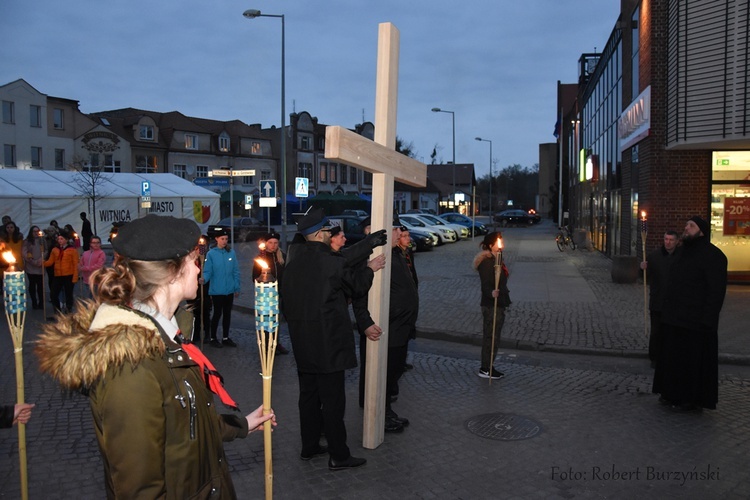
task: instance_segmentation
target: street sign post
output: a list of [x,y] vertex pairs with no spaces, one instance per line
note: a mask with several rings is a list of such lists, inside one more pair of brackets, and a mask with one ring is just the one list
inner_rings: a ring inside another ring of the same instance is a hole
[[233,221],[234,217],[233,206],[233,178],[236,177],[255,176],[255,169],[233,170],[231,166],[230,168],[213,169],[208,172],[209,176],[229,177],[230,207],[231,232],[230,241],[233,246],[234,244],[234,225]]

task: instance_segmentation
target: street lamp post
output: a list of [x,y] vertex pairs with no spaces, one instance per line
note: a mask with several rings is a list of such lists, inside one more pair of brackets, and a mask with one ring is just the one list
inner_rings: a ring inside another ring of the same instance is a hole
[[454,207],[455,210],[456,179],[456,172],[455,143],[455,115],[454,111],[450,111],[435,107],[430,111],[435,112],[451,113],[452,117],[452,164],[453,162],[452,171],[452,188],[453,192],[452,195]]
[[492,140],[483,139],[479,137],[476,137],[475,140],[479,141],[488,142],[490,146],[490,160],[489,171],[490,175],[489,190],[489,214],[492,219],[492,185],[493,181],[492,162]]
[[249,19],[253,19],[257,17],[269,17],[281,19],[281,184],[282,188],[281,191],[282,202],[281,225],[282,247],[286,249],[287,241],[286,225],[287,221],[287,201],[286,197],[287,181],[286,135],[285,128],[285,19],[284,15],[262,14],[260,10],[253,9],[249,9],[243,12],[243,16]]

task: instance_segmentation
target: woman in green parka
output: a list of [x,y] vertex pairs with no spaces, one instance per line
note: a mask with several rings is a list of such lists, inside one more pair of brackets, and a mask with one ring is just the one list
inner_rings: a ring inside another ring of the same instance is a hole
[[89,397],[96,435],[103,458],[107,497],[120,499],[141,498],[236,498],[223,448],[223,441],[243,438],[269,420],[275,425],[274,412],[263,416],[262,406],[244,417],[234,414],[218,414],[214,406],[213,390],[229,407],[237,407],[223,388],[214,368],[195,346],[188,343],[192,321],[190,313],[179,308],[181,301],[196,297],[198,267],[194,264],[200,231],[194,222],[184,219],[148,215],[122,227],[112,243],[116,256],[112,267],[96,271],[91,278],[95,302],[81,302],[72,314],[58,316],[58,323],[46,325],[36,348],[41,370],[58,380],[65,388],[82,392]]

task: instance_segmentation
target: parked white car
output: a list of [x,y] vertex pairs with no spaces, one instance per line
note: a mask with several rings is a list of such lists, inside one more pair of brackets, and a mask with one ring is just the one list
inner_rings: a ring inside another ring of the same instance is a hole
[[469,229],[465,226],[459,224],[455,224],[447,221],[437,216],[429,214],[420,214],[416,216],[426,222],[431,222],[433,225],[438,226],[444,225],[452,229],[456,232],[458,239],[465,239],[469,237],[470,233]]
[[428,229],[438,234],[440,238],[441,243],[449,243],[456,242],[458,238],[455,231],[444,224],[439,226],[432,224],[428,221],[421,219],[420,216],[409,214],[401,214],[399,217],[402,223],[406,222],[408,227],[408,225],[415,226],[419,229]]
[[411,231],[417,231],[430,237],[434,246],[438,246],[442,244],[442,240],[439,235],[435,232],[425,227],[421,227],[411,224],[404,220],[400,218],[400,222],[408,229]]

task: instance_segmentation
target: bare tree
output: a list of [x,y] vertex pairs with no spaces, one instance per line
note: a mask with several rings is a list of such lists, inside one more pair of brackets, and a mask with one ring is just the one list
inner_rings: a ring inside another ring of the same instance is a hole
[[78,194],[89,200],[92,208],[93,230],[93,234],[98,234],[97,229],[96,202],[112,194],[112,190],[105,187],[112,177],[110,174],[102,171],[101,167],[94,167],[86,163],[82,157],[76,155],[67,167],[77,173],[74,177],[75,189]]

